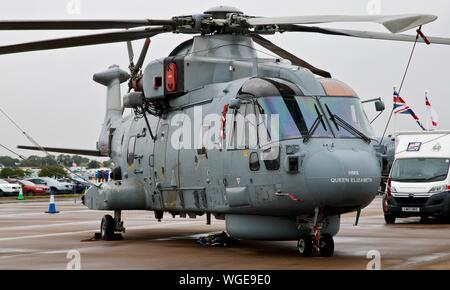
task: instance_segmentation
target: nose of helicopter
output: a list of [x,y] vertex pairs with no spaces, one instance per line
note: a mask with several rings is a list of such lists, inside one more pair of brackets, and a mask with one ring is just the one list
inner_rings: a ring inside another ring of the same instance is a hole
[[380,180],[380,171],[377,158],[374,154],[366,151],[350,150],[352,149],[330,151],[326,150],[314,154],[304,160],[304,171],[309,192],[314,195],[317,203],[322,207],[355,209],[364,207],[370,203],[375,197]]

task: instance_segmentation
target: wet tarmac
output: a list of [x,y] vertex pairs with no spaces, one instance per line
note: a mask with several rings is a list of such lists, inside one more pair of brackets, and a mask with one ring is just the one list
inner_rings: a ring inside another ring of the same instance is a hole
[[196,243],[198,237],[210,233],[223,231],[225,226],[223,221],[212,219],[212,225],[206,225],[206,218],[202,217],[195,219],[173,218],[168,215],[159,223],[154,217],[153,212],[143,211],[131,211],[122,213],[127,230],[123,240],[114,241],[90,240],[99,228],[100,221],[105,212],[99,211],[91,211],[72,199],[57,200],[57,208],[61,213],[52,215],[44,213],[48,205],[44,202],[0,203],[0,269],[65,269],[74,257],[73,250],[80,252],[80,264],[82,269],[275,269],[366,269],[369,262],[371,266],[380,253],[380,269],[450,269],[450,226],[449,222],[435,221],[421,222],[418,218],[400,219],[396,225],[385,225],[381,208],[381,199],[377,197],[372,204],[363,211],[358,226],[353,226],[355,214],[349,214],[342,217],[341,230],[335,238],[335,252],[333,257],[327,258],[323,257],[303,258],[298,256],[295,241],[283,242],[241,241],[240,245],[233,247],[203,247]]

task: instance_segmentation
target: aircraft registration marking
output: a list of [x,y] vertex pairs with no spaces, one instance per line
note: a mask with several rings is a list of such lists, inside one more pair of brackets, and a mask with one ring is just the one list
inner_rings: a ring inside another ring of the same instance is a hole
[[331,178],[330,181],[332,183],[370,183],[374,180],[371,178],[361,178],[354,177],[350,178]]

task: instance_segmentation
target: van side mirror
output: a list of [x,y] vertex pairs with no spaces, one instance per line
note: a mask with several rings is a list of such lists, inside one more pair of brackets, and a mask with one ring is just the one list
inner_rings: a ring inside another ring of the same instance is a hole
[[229,104],[229,109],[239,109],[241,104],[241,100],[236,98],[234,99],[233,99],[229,102],[228,106]]
[[380,112],[385,110],[385,105],[383,101],[382,100],[378,100],[376,101],[375,102],[375,108],[377,112]]

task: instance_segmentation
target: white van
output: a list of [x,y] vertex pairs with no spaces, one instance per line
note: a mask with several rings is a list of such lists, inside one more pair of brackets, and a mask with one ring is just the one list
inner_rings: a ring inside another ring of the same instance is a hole
[[424,131],[422,132],[400,132],[396,134],[395,141],[395,159],[391,169],[386,188],[386,193],[383,199],[383,209],[386,223],[390,224],[395,223],[396,218],[405,217],[418,216],[422,218],[427,218],[431,216],[445,217],[450,215],[450,180],[449,176],[450,156],[450,131]]

